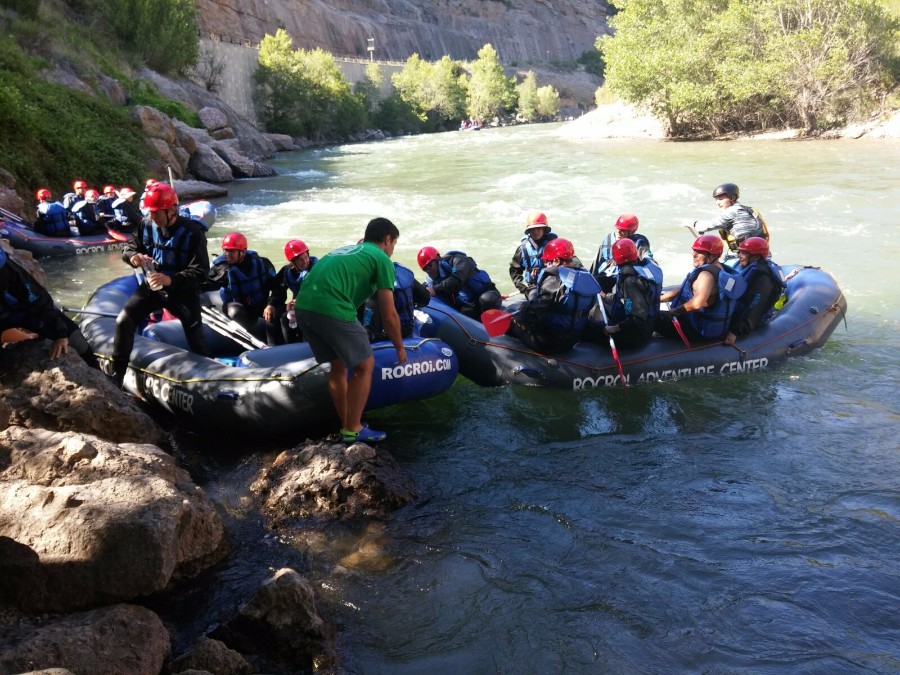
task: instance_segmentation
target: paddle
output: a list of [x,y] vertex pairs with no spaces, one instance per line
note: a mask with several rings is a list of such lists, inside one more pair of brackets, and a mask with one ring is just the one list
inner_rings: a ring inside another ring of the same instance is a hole
[[482,313],[480,317],[487,333],[491,337],[496,337],[505,334],[509,328],[512,320],[519,312],[506,312],[500,309],[489,309]]
[[31,228],[32,225],[19,216],[1,207],[0,208],[0,214],[6,219],[18,224]]
[[695,228],[696,228],[697,221],[693,221],[695,222],[691,225],[683,225],[694,237],[695,239],[699,237],[699,235]]
[[98,316],[109,318],[117,318],[118,314],[117,313],[88,310],[64,307],[59,307],[59,310],[65,313]]
[[[201,306],[202,317],[209,326],[218,332],[233,338],[244,343],[250,343],[251,348],[264,349],[269,346],[257,338],[245,328],[235,321],[229,318],[217,310],[206,306]],[[228,331],[224,334],[222,331]]]

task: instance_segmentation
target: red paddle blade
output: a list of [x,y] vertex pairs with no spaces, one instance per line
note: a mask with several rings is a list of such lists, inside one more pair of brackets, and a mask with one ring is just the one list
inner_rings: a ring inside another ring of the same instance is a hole
[[112,239],[121,242],[125,242],[130,240],[131,236],[124,233],[116,230],[112,228],[107,228],[108,233]]
[[491,337],[496,337],[505,334],[508,330],[514,314],[512,314],[499,309],[489,309],[482,313],[480,317],[487,333]]
[[687,337],[682,328],[680,323],[676,317],[672,317],[672,321],[676,331],[687,348],[690,349],[691,345]]

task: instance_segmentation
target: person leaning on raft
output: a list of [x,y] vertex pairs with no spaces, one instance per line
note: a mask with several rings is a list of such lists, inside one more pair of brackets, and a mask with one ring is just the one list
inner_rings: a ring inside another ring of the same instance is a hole
[[477,319],[488,309],[498,309],[502,302],[502,298],[487,272],[479,269],[475,260],[460,251],[451,251],[442,256],[437,249],[431,246],[425,246],[417,253],[417,262],[428,278],[425,283],[430,295],[437,297],[467,316]]
[[237,231],[225,235],[222,244],[223,254],[213,260],[206,287],[218,288],[222,303],[222,313],[252,333],[256,327],[259,318],[264,318],[268,346],[278,345],[281,337],[280,327],[276,322],[276,306],[278,302],[273,292],[277,283],[274,265],[267,259],[248,249],[247,237]]
[[781,268],[769,259],[769,246],[765,239],[757,237],[751,237],[744,240],[738,248],[739,268],[737,270],[746,281],[747,287],[739,301],[732,320],[731,327],[724,341],[727,345],[733,345],[738,337],[747,334],[767,321],[773,308],[786,287]]
[[181,321],[190,348],[193,352],[206,356],[208,352],[202,327],[199,290],[209,271],[206,235],[198,221],[178,215],[178,199],[174,190],[167,184],[159,183],[148,189],[145,200],[149,216],[123,247],[122,259],[132,267],[148,272],[143,282],[128,299],[117,318],[113,354],[113,380],[121,388],[128,365],[136,328],[150,313],[163,308],[167,309]]
[[70,345],[88,365],[94,368],[99,368],[98,362],[88,343],[75,323],[54,306],[53,299],[45,288],[40,284],[24,269],[9,257],[6,251],[0,246],[0,332],[12,328],[19,328],[35,333],[37,337],[53,341],[49,350],[49,359],[55,359],[66,353]]
[[661,294],[660,302],[671,302],[671,310],[661,311],[655,327],[656,331],[668,337],[678,337],[671,318],[678,318],[681,326],[688,338],[707,340],[722,340],[727,333],[737,300],[747,285],[742,277],[726,269],[719,261],[725,247],[719,236],[707,234],[697,238],[692,246],[694,270],[688,274],[680,287]]
[[[415,322],[414,309],[425,306],[429,303],[431,295],[426,287],[416,279],[412,270],[397,262],[393,262],[395,270],[395,282],[393,291],[394,303],[401,325],[401,333],[404,338],[411,337],[415,334]],[[376,342],[388,339],[381,318],[377,298],[373,297],[367,300],[363,308],[361,320],[367,331],[371,342]]]
[[[547,244],[542,255],[545,266],[538,275],[536,290],[517,312],[511,323],[507,334],[517,338],[534,351],[544,354],[560,353],[571,349],[581,338],[587,324],[589,313],[597,301],[597,284],[575,258],[574,246],[569,240],[558,238]],[[569,268],[573,272],[566,275],[566,282],[560,278],[559,267]],[[582,274],[589,283],[580,283]]]
[[52,201],[52,193],[47,188],[39,188],[36,193],[37,202],[36,219],[33,229],[42,234],[53,237],[71,237],[69,226],[69,215],[65,208],[58,201]]
[[557,238],[557,234],[551,232],[547,217],[543,212],[533,211],[527,215],[524,233],[515,252],[509,267],[509,275],[517,290],[527,298],[536,287],[537,276],[543,267],[542,254],[545,246],[551,241]]
[[609,325],[603,327],[604,336],[614,335],[618,349],[636,349],[647,343],[654,333],[656,319],[659,314],[659,300],[662,290],[663,276],[662,271],[651,257],[641,259],[639,249],[631,238],[620,238],[613,244],[611,252],[616,270],[614,293],[605,295]]
[[[399,229],[387,218],[375,218],[367,224],[363,243],[341,247],[321,258],[305,279],[296,298],[295,307],[299,325],[318,363],[329,362],[328,389],[341,422],[341,439],[348,444],[358,441],[371,443],[384,440],[388,434],[370,428],[362,422],[362,415],[370,390],[375,361],[366,330],[358,320],[357,310],[372,294],[376,292],[385,330],[397,352],[399,365],[405,363],[407,358],[393,296],[395,273],[391,258],[399,236]],[[348,383],[348,369],[353,371]]]
[[717,207],[723,211],[716,219],[712,220],[707,228],[698,230],[699,235],[717,230],[723,240],[727,242],[730,250],[736,252],[740,243],[748,237],[759,237],[769,241],[769,232],[765,222],[757,210],[738,201],[740,192],[738,185],[731,183],[725,183],[716,187],[713,194]]
[[[272,322],[277,322],[281,328],[282,340],[281,344],[303,342],[302,332],[296,322],[294,311],[295,300],[304,280],[319,258],[310,256],[308,246],[301,240],[295,239],[287,242],[284,248],[284,254],[288,264],[281,267],[277,273],[272,292],[272,304],[276,313]],[[288,290],[291,292],[291,300],[287,299]]]

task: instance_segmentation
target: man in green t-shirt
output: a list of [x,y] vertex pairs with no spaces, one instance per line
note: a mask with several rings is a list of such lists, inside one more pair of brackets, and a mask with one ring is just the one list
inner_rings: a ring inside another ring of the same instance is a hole
[[[399,237],[399,229],[387,218],[375,218],[368,223],[362,243],[341,247],[321,258],[308,274],[296,298],[295,306],[298,324],[318,363],[330,362],[331,370],[328,380],[328,388],[341,422],[341,435],[344,442],[376,442],[386,439],[386,433],[371,429],[360,421],[371,387],[371,380],[374,369],[374,358],[366,330],[357,319],[357,310],[374,292],[380,309],[385,331],[397,351],[399,364],[406,363],[407,357],[402,341],[400,320],[395,309],[393,291],[395,279],[394,266],[390,259]],[[347,369],[354,369],[348,383]]]

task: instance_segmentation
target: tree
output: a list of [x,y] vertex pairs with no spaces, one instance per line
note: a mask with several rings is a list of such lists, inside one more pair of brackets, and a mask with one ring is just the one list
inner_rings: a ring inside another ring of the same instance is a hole
[[499,62],[497,53],[490,44],[485,44],[478,53],[478,59],[474,62],[468,88],[466,111],[468,115],[477,119],[489,119],[500,115],[514,107],[516,99],[515,79],[506,77],[502,66]]
[[613,0],[620,11],[610,22],[616,34],[599,38],[597,46],[606,62],[606,85],[626,101],[642,104],[667,123],[671,135],[757,129],[776,124],[799,124],[814,132],[823,121],[837,123],[865,107],[866,103],[897,80],[888,68],[896,60],[897,19],[888,15],[878,0],[682,0]]
[[543,118],[554,118],[559,114],[560,104],[560,99],[559,94],[555,88],[550,85],[547,85],[537,90],[538,102],[537,112]]
[[459,63],[446,56],[433,64],[421,59],[417,53],[408,58],[402,70],[392,76],[392,82],[400,97],[416,114],[420,120],[432,128],[442,128],[446,122],[460,120],[463,114],[465,91],[461,78],[462,69]]
[[528,71],[524,79],[516,88],[518,96],[518,116],[526,121],[531,122],[538,118],[539,113],[538,110],[539,103],[537,82],[536,77],[533,71]]

